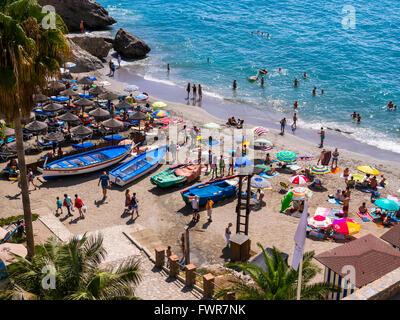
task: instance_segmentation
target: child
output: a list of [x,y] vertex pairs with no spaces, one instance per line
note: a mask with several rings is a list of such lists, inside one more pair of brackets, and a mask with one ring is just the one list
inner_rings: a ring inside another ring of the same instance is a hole
[[61,199],[60,201],[59,197],[56,197],[56,205],[57,207],[56,212],[57,216],[59,213],[59,209],[60,211],[60,213],[63,214],[62,205],[63,205]]
[[208,222],[212,222],[212,210],[213,204],[214,202],[210,199],[209,198],[206,204],[206,207],[208,219]]

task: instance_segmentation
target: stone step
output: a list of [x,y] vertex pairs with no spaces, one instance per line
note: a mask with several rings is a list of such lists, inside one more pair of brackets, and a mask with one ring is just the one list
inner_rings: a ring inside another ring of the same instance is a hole
[[51,214],[46,214],[48,215],[42,215],[38,218],[45,226],[51,230],[53,234],[54,234],[62,241],[68,241],[71,237],[72,239],[73,235],[62,223],[55,215]]

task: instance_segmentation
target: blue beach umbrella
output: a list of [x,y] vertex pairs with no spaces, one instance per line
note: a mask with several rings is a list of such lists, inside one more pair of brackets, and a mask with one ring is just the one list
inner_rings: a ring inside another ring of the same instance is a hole
[[375,205],[378,207],[387,211],[398,211],[399,209],[399,205],[393,200],[385,198],[380,198],[375,201],[374,204]]
[[238,167],[252,166],[252,162],[248,159],[244,157],[240,157],[242,158],[238,158],[235,162],[234,166],[235,168]]
[[281,152],[277,153],[277,159],[284,162],[290,163],[295,161],[297,156],[296,154],[290,151],[279,151]]

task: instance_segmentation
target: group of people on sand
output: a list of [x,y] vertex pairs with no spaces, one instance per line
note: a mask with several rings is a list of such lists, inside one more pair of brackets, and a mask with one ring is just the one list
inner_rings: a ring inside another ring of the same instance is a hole
[[133,220],[134,213],[136,212],[137,217],[139,217],[138,204],[139,201],[138,200],[135,192],[133,192],[131,196],[130,191],[128,188],[125,192],[125,213],[127,212],[129,213],[130,211],[132,220]]
[[234,116],[230,116],[232,117],[228,118],[227,125],[237,127],[239,129],[241,129],[243,127],[244,119],[242,119],[238,118],[237,122]]
[[[202,87],[199,83],[197,87],[196,84],[193,84],[191,87],[191,83],[188,83],[186,88],[187,96],[187,100],[191,99],[190,98],[190,92],[192,88],[192,98],[195,102],[196,100],[198,101],[203,100],[202,99]],[[197,99],[197,93],[199,97],[199,99],[197,100]]]
[[[113,61],[113,59],[110,59],[109,62],[109,70],[110,68],[109,75],[111,77],[113,77],[115,74],[116,67]],[[119,53],[117,56],[118,68],[122,67],[121,66],[121,57]]]
[[68,194],[64,194],[64,197],[62,201],[57,195],[56,200],[56,212],[55,212],[57,216],[61,214],[63,214],[63,207],[65,207],[67,211],[67,213],[66,218],[71,217],[73,216],[72,211],[74,211],[74,208],[78,209],[79,214],[79,218],[84,219],[85,219],[84,213],[86,213],[87,209],[83,202],[79,197],[78,194],[75,194],[75,198],[73,203],[71,197],[68,196]]

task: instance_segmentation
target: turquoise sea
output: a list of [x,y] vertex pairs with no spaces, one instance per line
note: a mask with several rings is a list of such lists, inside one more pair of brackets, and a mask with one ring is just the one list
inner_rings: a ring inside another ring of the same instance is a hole
[[[365,1],[339,1],[335,0],[315,1],[242,0],[238,1],[138,0],[100,0],[100,2],[118,22],[113,28],[122,27],[145,40],[152,49],[149,57],[136,63],[136,71],[146,79],[165,83],[184,88],[187,82],[202,83],[204,94],[248,105],[265,113],[283,112],[288,119],[292,118],[294,101],[298,101],[299,127],[318,129],[323,126],[353,133],[348,136],[362,142],[384,149],[400,153],[400,110],[388,111],[385,106],[391,100],[400,107],[400,0]],[[259,83],[249,83],[246,76],[255,75],[260,68],[268,69],[263,89]],[[354,110],[363,116],[360,125],[352,122],[350,115]],[[346,16],[355,17],[353,28],[343,27]],[[235,94],[231,89],[233,79],[237,80],[239,86]],[[293,78],[298,78],[301,82],[298,88],[293,87]],[[270,38],[256,34],[257,30],[270,34]],[[305,71],[309,77],[306,81],[300,76]],[[166,73],[167,62],[171,67],[171,74]],[[314,98],[311,93],[314,86],[318,88]],[[325,95],[320,94],[320,88],[325,89]]]

